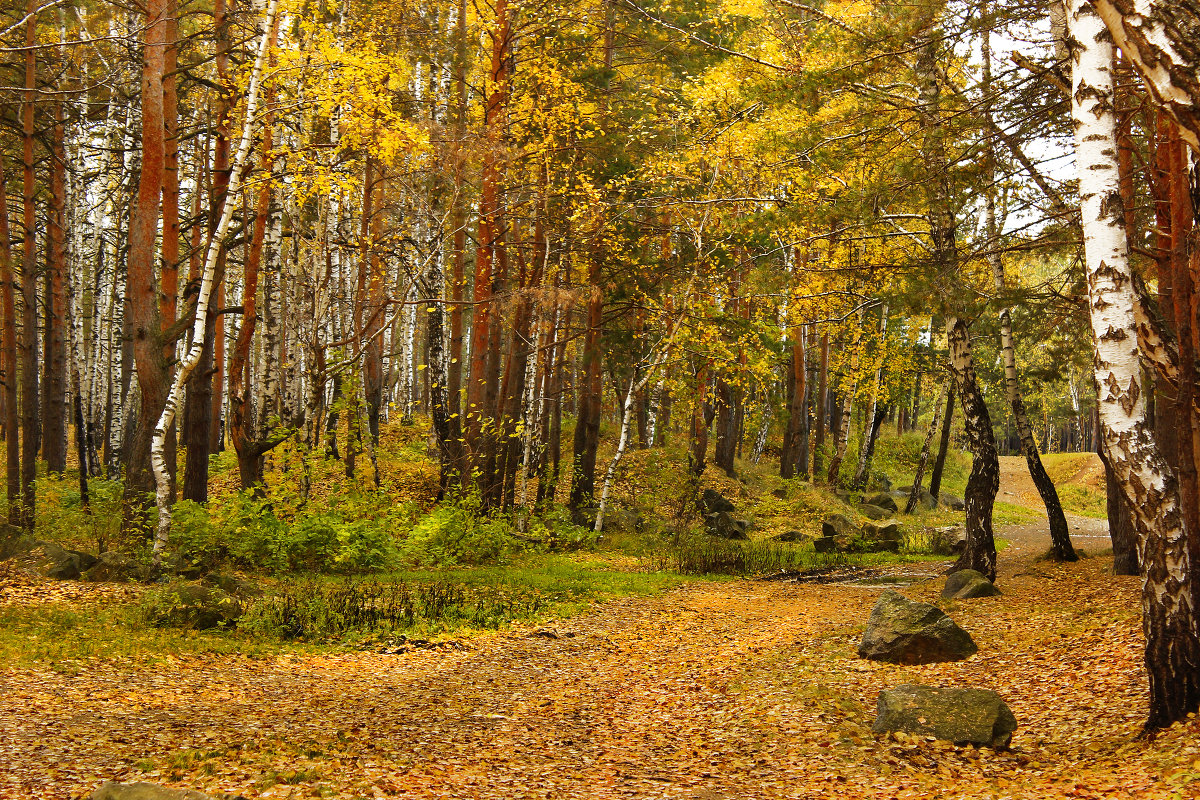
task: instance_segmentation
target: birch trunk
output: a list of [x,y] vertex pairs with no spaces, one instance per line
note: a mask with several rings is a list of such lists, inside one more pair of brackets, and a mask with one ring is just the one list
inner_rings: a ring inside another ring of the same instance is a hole
[[[170,494],[170,477],[164,457],[166,434],[174,419],[184,385],[201,358],[204,347],[204,334],[209,318],[209,303],[213,291],[221,245],[233,216],[235,202],[226,202],[207,251],[197,303],[192,343],[180,365],[154,430],[151,446],[151,457],[156,483],[156,498],[158,520],[154,544],[155,562],[159,561],[169,538],[171,519]],[[248,88],[245,119],[230,178],[228,195],[237,198],[251,147],[260,87],[278,0],[269,0],[265,19],[260,26],[258,46]]]
[[879,394],[882,380],[884,351],[886,340],[888,309],[888,304],[884,302],[881,311],[879,350],[878,356],[879,362],[874,374],[870,406],[864,418],[866,424],[855,474],[851,487],[857,490],[864,489],[869,480],[869,468],[881,420],[876,420]]
[[942,414],[942,409],[948,392],[952,392],[950,378],[943,383],[935,402],[932,419],[924,440],[910,492],[904,511],[908,514],[913,513],[919,502],[922,482],[929,458],[933,439],[937,431]]
[[1071,0],[1068,14],[1073,46],[1073,112],[1081,202],[1090,320],[1093,338],[1101,436],[1123,495],[1128,501],[1138,533],[1140,559],[1143,570],[1143,627],[1150,696],[1147,729],[1165,727],[1195,711],[1200,700],[1200,650],[1193,599],[1187,538],[1180,511],[1177,481],[1157,448],[1146,418],[1132,284],[1119,183],[1115,116],[1113,112],[1113,52],[1110,36],[1099,16],[1085,0]]

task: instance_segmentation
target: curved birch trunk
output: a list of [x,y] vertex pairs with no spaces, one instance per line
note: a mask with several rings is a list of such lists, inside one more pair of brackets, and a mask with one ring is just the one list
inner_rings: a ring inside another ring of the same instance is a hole
[[1177,481],[1158,449],[1146,418],[1132,279],[1119,183],[1116,124],[1113,108],[1113,50],[1108,30],[1087,0],[1070,0],[1069,21],[1073,46],[1072,103],[1076,140],[1076,163],[1079,175],[1090,320],[1093,338],[1101,436],[1123,495],[1128,500],[1138,534],[1139,556],[1143,569],[1143,626],[1150,693],[1147,729],[1165,727],[1195,711],[1200,703],[1200,646],[1191,589],[1187,534],[1181,517]]
[[[223,204],[222,214],[208,247],[196,309],[192,344],[180,365],[153,433],[151,444],[151,461],[156,483],[157,526],[153,549],[155,562],[159,561],[169,538],[171,519],[170,494],[170,477],[164,455],[167,432],[174,420],[184,385],[203,355],[205,332],[209,314],[209,305],[214,286],[218,258],[237,203],[228,202]],[[248,89],[245,120],[229,183],[228,196],[232,198],[239,194],[253,138],[253,132],[263,71],[278,0],[270,0],[264,22],[260,27],[258,48]]]

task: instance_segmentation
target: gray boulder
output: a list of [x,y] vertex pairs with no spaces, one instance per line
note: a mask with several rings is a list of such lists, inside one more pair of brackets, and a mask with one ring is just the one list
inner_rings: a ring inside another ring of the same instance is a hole
[[735,540],[747,540],[750,526],[746,520],[736,519],[727,510],[705,515],[705,523],[708,533],[721,538]]
[[1007,747],[1017,726],[1016,719],[1007,705],[996,693],[988,690],[960,688],[943,688],[918,685],[902,685],[879,693],[877,715],[872,730],[876,733],[900,732],[933,737],[958,744],[972,744],[997,748]]
[[961,526],[947,526],[934,529],[930,539],[930,549],[932,553],[939,555],[959,555],[965,550],[966,544],[965,529]]
[[950,574],[941,594],[942,598],[953,599],[969,599],[981,597],[996,596],[1003,594],[983,574],[975,570],[963,569]]
[[[937,506],[937,499],[926,489],[922,487],[919,493],[918,502],[918,508],[926,510],[934,510]],[[906,508],[908,499],[911,493],[911,486],[906,486],[899,489],[904,499],[896,498],[901,509]]]
[[884,509],[892,513],[898,512],[899,508],[896,501],[890,494],[882,492],[865,499],[864,503]]
[[635,510],[617,506],[606,509],[602,524],[602,528],[605,533],[620,532],[636,532],[641,531],[644,523],[641,514]]
[[700,510],[705,514],[709,514],[723,512],[732,513],[734,510],[734,504],[718,492],[712,489],[704,489],[699,502]]
[[0,561],[26,554],[43,543],[34,537],[24,534],[21,529],[7,524],[0,524]]
[[899,551],[902,540],[899,522],[893,518],[877,522],[867,522],[862,529],[862,538],[869,545],[870,549],[876,552],[882,551],[895,552]]
[[168,585],[162,592],[157,603],[150,608],[148,616],[152,623],[159,626],[181,627],[202,630],[235,624],[244,611],[240,601],[225,590],[192,582],[178,582]]
[[150,572],[149,568],[130,555],[115,551],[109,551],[100,555],[96,563],[86,570],[82,575],[82,579],[89,582],[134,582],[147,580]]
[[965,511],[965,503],[964,499],[955,495],[943,491],[939,493],[938,500],[940,504],[954,511]]
[[55,580],[78,580],[82,573],[97,563],[98,559],[94,556],[80,551],[69,550],[55,543],[35,540],[35,546],[19,556],[22,565],[40,575]]
[[857,651],[860,657],[872,660],[906,664],[921,664],[962,660],[977,652],[977,647],[968,633],[935,606],[908,600],[896,592],[890,590],[883,593],[873,608]]
[[828,538],[840,535],[847,536],[855,536],[859,533],[859,529],[850,519],[843,515],[839,514],[833,514],[826,517],[822,522],[822,537]]
[[817,539],[813,543],[815,552],[820,553],[827,554],[839,552],[837,537],[822,537]]
[[106,782],[91,793],[90,800],[212,800],[209,796],[194,790],[168,788],[145,782],[139,782],[126,784],[111,782]]
[[218,588],[231,595],[238,598],[252,598],[264,595],[263,589],[259,585],[243,579],[233,573],[225,572],[213,572],[203,578],[202,583],[208,586]]
[[884,508],[869,504],[862,504],[859,509],[862,514],[872,520],[881,520],[890,516],[891,512]]

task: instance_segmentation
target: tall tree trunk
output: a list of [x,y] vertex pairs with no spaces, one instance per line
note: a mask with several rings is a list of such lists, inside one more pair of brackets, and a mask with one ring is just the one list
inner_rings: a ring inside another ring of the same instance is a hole
[[805,418],[807,414],[806,365],[802,326],[796,326],[791,350],[790,368],[788,372],[788,414],[781,453],[780,476],[785,479],[795,477],[802,436],[806,436]]
[[882,353],[886,343],[888,304],[884,302],[881,309],[880,334],[879,343],[880,359],[873,378],[871,400],[865,419],[866,426],[860,448],[860,452],[855,474],[851,484],[852,489],[862,490],[869,483],[869,468],[881,420],[876,421],[877,411],[883,371],[883,362]]
[[14,293],[14,276],[12,266],[11,238],[7,202],[7,175],[4,169],[3,157],[0,153],[0,306],[3,328],[0,334],[2,341],[5,369],[3,385],[5,399],[6,461],[6,483],[8,510],[8,525],[16,527],[22,526],[21,461],[18,409],[17,328]]
[[1123,495],[1128,500],[1138,532],[1140,560],[1144,571],[1142,599],[1145,658],[1151,688],[1147,729],[1165,727],[1197,710],[1200,700],[1200,644],[1193,600],[1187,530],[1181,516],[1177,479],[1160,454],[1146,420],[1132,282],[1120,193],[1115,120],[1112,110],[1113,50],[1109,33],[1088,1],[1071,0],[1069,16],[1073,47],[1072,106],[1076,136],[1076,163],[1079,175],[1087,277],[1102,439]]
[[904,511],[909,514],[913,513],[920,501],[922,482],[929,458],[933,439],[938,429],[942,413],[942,407],[948,392],[950,396],[950,400],[947,410],[948,414],[953,408],[953,391],[952,379],[947,379],[943,384],[934,404],[933,417],[924,439],[920,456],[907,502]]
[[[182,493],[184,499],[202,503],[207,501],[209,456],[213,449],[214,428],[219,428],[220,387],[215,382],[215,352],[223,326],[218,330],[219,316],[214,314],[209,317],[203,336],[203,350],[198,368],[193,371],[187,387],[187,397],[183,414],[182,437],[186,447],[185,471]],[[207,232],[210,249],[225,205],[238,203],[239,198],[229,194],[230,172],[229,153],[233,106],[237,93],[232,87],[230,53],[233,46],[232,19],[236,0],[215,0],[213,8],[213,22],[216,45],[215,67],[221,91],[216,94],[216,134],[213,145],[212,182],[207,223]],[[214,288],[216,307],[220,306],[226,256],[224,243],[218,241],[216,245],[219,249]],[[202,279],[200,275],[189,275],[189,283]],[[214,406],[219,410],[214,417]]]
[[22,391],[21,395],[22,483],[21,527],[30,533],[34,530],[36,502],[36,465],[39,435],[37,413],[37,269],[34,168],[34,100],[36,88],[36,68],[35,53],[37,10],[36,0],[30,0],[26,25],[25,54],[25,89],[22,105],[23,184],[23,250],[22,283],[23,305],[21,343]]
[[820,359],[816,393],[815,431],[814,436],[812,471],[814,478],[823,472],[823,464],[825,452],[825,441],[828,389],[829,335],[827,325],[822,331],[820,349]]
[[[251,377],[251,350],[258,322],[257,299],[260,268],[267,229],[271,222],[271,197],[273,180],[267,179],[259,185],[250,244],[247,249],[243,270],[244,274],[242,320],[231,358],[229,370],[230,388],[230,436],[237,456],[241,489],[262,492],[265,454],[279,439],[259,438],[254,419],[254,389]],[[266,107],[261,144],[261,169],[264,178],[275,178],[273,152],[275,92],[273,86],[269,86],[265,96]],[[273,50],[278,36],[279,22],[275,19],[270,30],[270,67],[274,67],[276,59]]]
[[999,467],[990,417],[975,375],[968,331],[965,323],[960,317],[948,316],[947,333],[950,353],[949,360],[963,408],[965,430],[973,453],[972,468],[965,491],[966,519],[966,548],[956,564],[956,569],[974,569],[994,581],[996,576],[996,552],[992,527],[992,511],[999,484]]
[[956,393],[952,384],[946,398],[945,412],[943,418],[938,450],[930,478],[929,492],[935,500],[940,497],[940,489],[951,436],[954,412],[956,405]]
[[[1010,309],[1004,306],[999,313],[1001,352],[1004,369],[1006,393],[1030,475],[1046,508],[1050,532],[1052,557],[1058,561],[1074,561],[1078,559],[1071,542],[1067,522],[1055,487],[1041,461],[1021,392],[1017,372]],[[996,217],[994,190],[985,193],[986,228],[990,242],[988,255],[997,292],[1003,294],[1006,288],[1005,269],[998,239],[1000,232]],[[991,119],[990,99],[992,90],[991,55],[989,33],[985,27],[982,40],[984,90],[989,98],[986,114]],[[993,182],[997,179],[995,168],[995,156],[990,141],[987,147],[988,161],[992,168]]]
[[65,288],[66,258],[66,171],[65,136],[62,103],[54,103],[54,122],[52,127],[50,157],[50,212],[47,227],[47,272],[45,279],[44,326],[42,416],[43,424],[42,451],[48,472],[61,473],[66,467],[67,437],[67,383],[65,326],[67,317]]
[[[155,565],[159,563],[169,539],[171,522],[170,477],[165,461],[165,445],[167,432],[174,421],[185,383],[200,362],[204,345],[204,331],[211,315],[210,304],[218,275],[222,241],[228,232],[235,204],[227,201],[211,238],[205,259],[197,301],[192,342],[172,382],[160,415],[153,423],[151,454],[156,487],[157,523],[153,547]],[[260,20],[259,41],[247,91],[246,114],[237,150],[231,166],[228,190],[230,198],[239,197],[245,167],[251,147],[258,103],[258,96],[278,4],[278,0],[270,0],[264,20]]]
[[583,355],[584,379],[577,389],[579,408],[574,439],[572,483],[570,506],[573,518],[581,525],[590,521],[594,498],[595,469],[600,427],[602,392],[602,355],[601,344],[604,297],[601,285],[600,254],[596,252],[589,263],[589,282],[592,291],[587,304],[587,322]]
[[860,308],[858,319],[858,323],[848,368],[848,373],[845,377],[849,384],[842,393],[841,405],[834,437],[834,452],[830,462],[827,479],[828,484],[835,487],[841,485],[840,476],[841,467],[847,448],[852,409],[852,403],[856,390],[857,373],[859,368],[860,350],[862,343],[862,312]]
[[131,213],[127,262],[128,319],[133,332],[132,349],[141,397],[141,404],[135,428],[129,442],[127,476],[125,491],[125,522],[127,529],[143,525],[147,495],[154,489],[150,449],[155,423],[166,401],[167,380],[162,347],[155,260],[165,153],[163,102],[163,78],[165,71],[167,0],[147,0],[142,85],[142,164],[135,205]]
[[489,498],[493,493],[497,441],[494,417],[498,390],[499,328],[497,324],[494,291],[501,262],[505,224],[502,202],[502,177],[501,148],[506,123],[510,81],[508,53],[512,28],[507,0],[498,0],[494,6],[495,20],[491,32],[491,58],[484,121],[485,145],[481,178],[473,300],[474,310],[471,334],[470,373],[465,437],[471,458],[471,467],[479,473],[481,495]]

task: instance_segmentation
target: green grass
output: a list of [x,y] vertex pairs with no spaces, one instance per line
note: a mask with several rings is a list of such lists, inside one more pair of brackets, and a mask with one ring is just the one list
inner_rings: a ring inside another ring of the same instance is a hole
[[1060,501],[1064,511],[1085,517],[1103,519],[1107,519],[1107,496],[1088,487],[1075,484],[1067,484],[1057,487]]
[[993,510],[993,526],[1019,525],[1026,524],[1044,518],[1044,514],[1023,506],[1001,501],[996,501]]
[[[35,606],[12,605],[0,607],[0,663],[18,667],[49,666],[67,672],[78,671],[91,659],[137,663],[158,662],[171,655],[230,654],[263,657],[294,651],[322,651],[360,644],[376,631],[359,631],[325,641],[302,643],[288,641],[268,631],[225,630],[199,631],[155,627],[147,623],[136,602],[107,607],[91,606],[79,608],[55,603]],[[520,563],[503,566],[428,570],[412,570],[375,575],[362,579],[383,584],[436,585],[458,588],[471,602],[480,597],[488,606],[488,627],[568,617],[587,610],[594,604],[619,597],[653,595],[697,579],[670,572],[642,570],[606,559],[603,553],[576,555],[556,554],[532,555]],[[442,619],[421,619],[407,632],[414,636],[432,636],[454,632],[467,635],[477,628],[459,615]],[[302,575],[263,581],[270,595],[315,584],[332,587],[347,584],[347,578]]]
[[236,653],[252,657],[268,656],[281,651],[276,645],[241,636],[231,631],[196,631],[152,627],[142,621],[137,607],[132,604],[106,608],[93,607],[72,608],[56,604],[38,606],[7,606],[0,609],[0,661],[11,667],[49,667],[72,673],[84,668],[87,662],[94,659],[118,662],[143,663],[159,662],[175,655],[228,654]]

